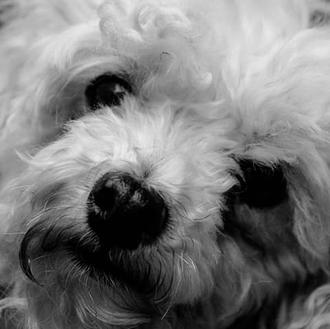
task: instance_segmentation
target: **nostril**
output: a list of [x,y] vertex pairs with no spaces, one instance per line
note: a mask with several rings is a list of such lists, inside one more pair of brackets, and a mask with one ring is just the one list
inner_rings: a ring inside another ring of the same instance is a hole
[[120,175],[111,173],[107,173],[97,181],[89,195],[87,211],[88,223],[90,227],[99,237],[102,244],[107,247],[117,247],[127,249],[134,249],[141,245],[152,244],[161,234],[165,228],[169,218],[168,209],[161,195],[152,189],[148,188],[141,182],[127,174]]
[[125,197],[125,193],[127,195],[126,198],[128,198],[130,191],[130,186],[128,181],[125,177],[121,178],[108,176],[110,175],[107,174],[97,181],[90,195],[89,199],[92,203],[95,211],[100,213],[104,213],[107,217],[122,203],[127,200],[122,199],[121,201],[121,196]]

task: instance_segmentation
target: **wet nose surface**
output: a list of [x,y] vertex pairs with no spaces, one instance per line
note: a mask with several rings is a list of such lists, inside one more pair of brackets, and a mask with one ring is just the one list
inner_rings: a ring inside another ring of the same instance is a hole
[[102,245],[108,248],[116,247],[123,249],[135,249],[140,245],[147,245],[152,243],[159,237],[166,227],[169,215],[167,206],[161,195],[154,190],[149,188],[142,182],[127,174],[107,173],[97,181],[89,195],[87,205],[87,216],[89,225],[99,238]]

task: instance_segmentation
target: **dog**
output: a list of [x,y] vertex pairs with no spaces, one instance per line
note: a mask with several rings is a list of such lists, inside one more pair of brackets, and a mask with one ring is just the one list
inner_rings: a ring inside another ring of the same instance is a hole
[[1,5],[0,54],[0,224],[0,243],[1,329],[169,328],[268,329],[318,329],[330,327],[330,57],[329,4],[316,0],[84,0],[4,0]]

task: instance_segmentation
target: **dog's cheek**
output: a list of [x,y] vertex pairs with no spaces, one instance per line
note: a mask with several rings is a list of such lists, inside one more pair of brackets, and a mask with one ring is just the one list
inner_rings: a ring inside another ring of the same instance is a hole
[[308,257],[316,258],[321,261],[320,265],[326,267],[328,263],[330,239],[329,241],[330,224],[328,219],[330,210],[329,197],[329,186],[327,181],[318,181],[314,180],[311,174],[302,168],[295,168],[289,172],[289,177],[290,187],[289,191],[291,203],[294,210],[293,215],[293,231],[297,240],[301,246],[307,253]]

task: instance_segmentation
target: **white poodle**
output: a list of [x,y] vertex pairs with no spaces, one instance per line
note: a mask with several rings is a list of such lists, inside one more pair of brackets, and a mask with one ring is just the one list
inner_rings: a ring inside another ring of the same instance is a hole
[[0,39],[0,242],[1,329],[107,329],[111,328],[190,329],[318,329],[330,327],[330,30],[327,24],[329,5],[323,1],[287,0],[108,0],[100,4],[98,0],[2,0]]

